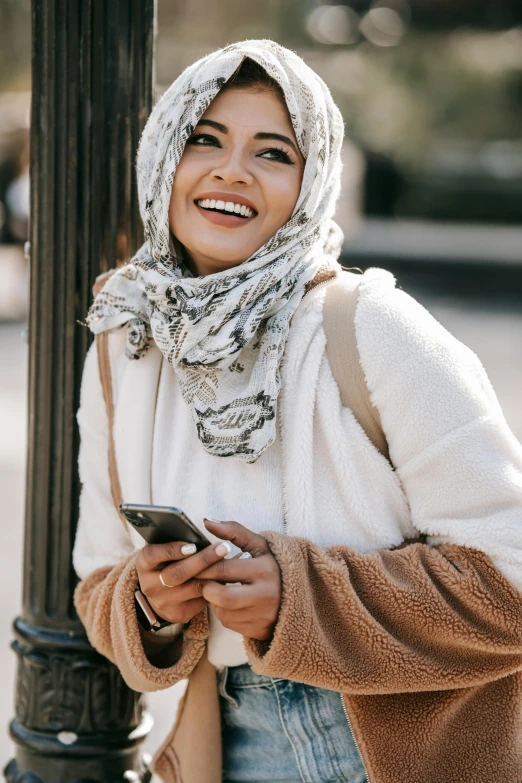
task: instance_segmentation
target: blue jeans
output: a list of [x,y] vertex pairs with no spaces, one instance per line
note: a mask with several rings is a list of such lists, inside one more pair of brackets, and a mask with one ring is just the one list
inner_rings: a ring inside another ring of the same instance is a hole
[[367,780],[363,764],[345,715],[340,694],[287,680],[256,675],[246,663],[241,666],[224,668],[219,676],[219,684],[223,745],[223,783],[363,783]]

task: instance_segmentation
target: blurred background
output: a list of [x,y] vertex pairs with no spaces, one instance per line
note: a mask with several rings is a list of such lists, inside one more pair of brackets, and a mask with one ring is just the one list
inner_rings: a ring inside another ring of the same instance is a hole
[[[343,192],[337,217],[346,235],[344,263],[349,266],[382,266],[396,273],[399,285],[417,297],[451,331],[477,353],[487,369],[513,431],[522,440],[522,409],[519,402],[522,379],[522,8],[520,0],[358,0],[326,4],[308,0],[266,0],[257,4],[236,0],[158,0],[157,81],[159,95],[187,65],[215,48],[246,37],[269,37],[295,50],[326,80],[344,116],[346,127]],[[0,389],[0,489],[8,504],[0,567],[2,645],[0,649],[2,700],[0,724],[6,726],[12,714],[11,690],[14,679],[14,655],[8,650],[9,625],[19,608],[23,525],[25,442],[26,345],[24,341],[29,273],[23,251],[29,226],[30,0],[0,0],[0,355],[2,374]],[[172,698],[159,693],[150,704],[158,724],[149,743],[153,748],[172,712]],[[0,730],[0,763],[12,756],[4,729]]]

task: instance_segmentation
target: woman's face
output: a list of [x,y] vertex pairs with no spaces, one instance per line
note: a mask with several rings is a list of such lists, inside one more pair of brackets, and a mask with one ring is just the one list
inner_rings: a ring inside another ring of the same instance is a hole
[[207,275],[242,263],[264,244],[290,218],[299,195],[305,162],[299,150],[287,109],[273,91],[257,91],[235,88],[219,93],[207,109],[187,143],[175,174],[169,209],[169,222],[171,231],[184,247],[197,275]]

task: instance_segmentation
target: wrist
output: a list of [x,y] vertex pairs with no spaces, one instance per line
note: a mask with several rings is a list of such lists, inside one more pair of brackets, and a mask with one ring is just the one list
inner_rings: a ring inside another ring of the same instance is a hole
[[[138,585],[135,591],[134,596],[135,607],[139,625],[147,632],[151,632],[156,633],[169,631],[174,626],[182,626],[182,624],[173,624],[157,615],[151,606],[148,600]],[[173,636],[180,632],[175,630],[173,633],[167,633],[167,636]]]

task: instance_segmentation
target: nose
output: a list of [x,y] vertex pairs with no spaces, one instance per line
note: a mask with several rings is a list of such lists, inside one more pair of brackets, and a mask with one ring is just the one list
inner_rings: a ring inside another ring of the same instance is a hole
[[211,173],[211,180],[223,183],[229,185],[250,185],[253,181],[253,177],[248,167],[248,156],[238,149],[232,150],[225,156],[220,161],[214,168]]

